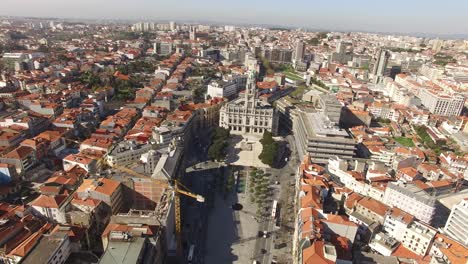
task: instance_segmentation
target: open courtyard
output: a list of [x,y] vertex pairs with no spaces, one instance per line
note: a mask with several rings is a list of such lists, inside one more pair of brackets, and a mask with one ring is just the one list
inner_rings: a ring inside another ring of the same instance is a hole
[[268,166],[262,163],[258,157],[262,150],[262,145],[260,142],[261,136],[250,135],[246,136],[236,135],[231,135],[229,141],[229,145],[227,151],[226,163],[233,165],[239,166],[243,166],[261,168],[267,168]]

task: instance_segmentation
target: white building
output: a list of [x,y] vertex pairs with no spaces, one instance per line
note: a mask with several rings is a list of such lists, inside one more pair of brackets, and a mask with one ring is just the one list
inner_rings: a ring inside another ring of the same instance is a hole
[[50,196],[45,195],[41,195],[30,203],[35,212],[40,214],[49,220],[63,224],[67,224],[66,213],[67,209],[68,209],[71,196],[62,195]]
[[[354,167],[349,170],[349,166],[348,161],[341,159],[336,156],[328,159],[328,170],[334,177],[338,178],[343,185],[351,190],[364,196],[368,196],[373,199],[381,201],[384,195],[384,190],[377,185],[372,184],[372,180],[370,180],[371,184],[367,183],[364,177],[361,179],[354,177],[358,170],[359,163],[355,160]],[[373,170],[375,165],[370,163],[369,170]]]
[[436,91],[428,89],[421,89],[420,95],[421,103],[433,114],[445,116],[459,116],[463,108],[465,101],[465,97],[460,94],[453,94],[451,95]]
[[443,73],[443,69],[441,68],[439,68],[425,64],[426,65],[422,65],[420,69],[420,73],[431,80],[435,80],[441,78]]
[[425,256],[427,253],[437,232],[437,230],[429,226],[416,221],[413,221],[405,231],[402,242],[404,246],[420,256]]
[[131,164],[136,162],[140,160],[141,156],[147,152],[152,149],[152,145],[148,143],[149,144],[138,144],[132,141],[121,141],[113,147],[113,148],[109,153],[107,157],[107,161],[110,166],[112,166],[115,164],[122,166],[122,165]]
[[436,199],[414,184],[410,183],[404,183],[398,182],[396,183],[389,183],[385,191],[383,202],[388,205],[396,207],[402,210],[407,212],[411,212],[415,217],[424,222],[430,224],[433,220],[435,216],[436,212]]
[[223,81],[215,82],[211,82],[208,86],[207,90],[207,94],[212,98],[218,97],[223,98],[227,98],[235,96],[240,90],[245,88],[247,80],[247,77],[243,75],[231,75],[225,77]]
[[389,210],[386,215],[383,226],[383,230],[390,236],[394,238],[400,242],[404,240],[405,231],[408,227],[414,220],[414,216],[395,207]]
[[453,207],[444,229],[446,234],[464,244],[464,245],[468,245],[468,198],[461,201]]
[[176,22],[172,21],[170,21],[169,26],[171,31],[175,31],[176,29]]
[[275,135],[277,133],[278,125],[278,115],[275,109],[268,103],[258,100],[258,96],[255,79],[255,73],[252,71],[247,81],[247,85],[244,98],[239,98],[222,106],[220,112],[220,120],[219,125],[230,130],[232,134],[252,134],[261,135],[266,131],[268,131]]
[[371,248],[380,254],[384,256],[391,256],[393,252],[397,247],[399,243],[394,238],[383,233],[378,233],[369,244],[370,248]]
[[237,93],[237,87],[236,83],[232,82],[211,82],[208,86],[207,91],[207,95],[208,95],[212,98],[219,97],[223,98],[227,97],[231,97]]

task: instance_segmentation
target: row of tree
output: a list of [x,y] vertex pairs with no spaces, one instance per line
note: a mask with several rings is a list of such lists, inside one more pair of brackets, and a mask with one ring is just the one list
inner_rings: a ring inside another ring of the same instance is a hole
[[249,189],[250,197],[250,201],[257,204],[257,217],[261,217],[266,216],[265,214],[266,212],[262,209],[267,208],[270,201],[271,194],[270,183],[269,175],[265,173],[261,170],[254,169],[250,173]]
[[312,83],[320,87],[328,90],[328,87],[323,82],[319,80],[314,77],[311,77],[311,83]]

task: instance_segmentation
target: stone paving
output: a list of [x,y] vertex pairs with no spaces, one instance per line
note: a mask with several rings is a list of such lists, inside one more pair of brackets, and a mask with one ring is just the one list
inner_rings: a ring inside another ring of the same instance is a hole
[[[238,193],[232,195],[225,200],[222,195],[218,195],[214,207],[210,213],[208,221],[209,226],[206,244],[205,261],[208,264],[231,263],[240,263],[238,264],[252,263],[252,256],[256,241],[258,237],[259,224],[254,218],[256,211],[256,205],[250,203],[248,194],[242,193]],[[234,211],[231,206],[236,203],[241,204],[243,208],[239,211]]]
[[[229,146],[227,150],[227,155],[226,162],[233,165],[242,166],[262,168],[267,168],[268,166],[262,163],[258,157],[262,150],[262,146],[260,142],[261,137],[251,135],[244,137],[237,135],[235,135],[230,138],[229,142]],[[252,149],[250,151],[248,146]]]

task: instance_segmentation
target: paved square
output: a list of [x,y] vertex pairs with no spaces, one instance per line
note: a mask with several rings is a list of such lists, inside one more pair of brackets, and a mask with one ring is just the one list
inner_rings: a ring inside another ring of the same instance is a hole
[[262,146],[260,142],[261,136],[247,135],[249,136],[232,135],[229,141],[229,145],[227,151],[226,162],[233,165],[242,166],[248,166],[260,168],[268,168],[268,165],[263,164],[258,157],[262,150]]

